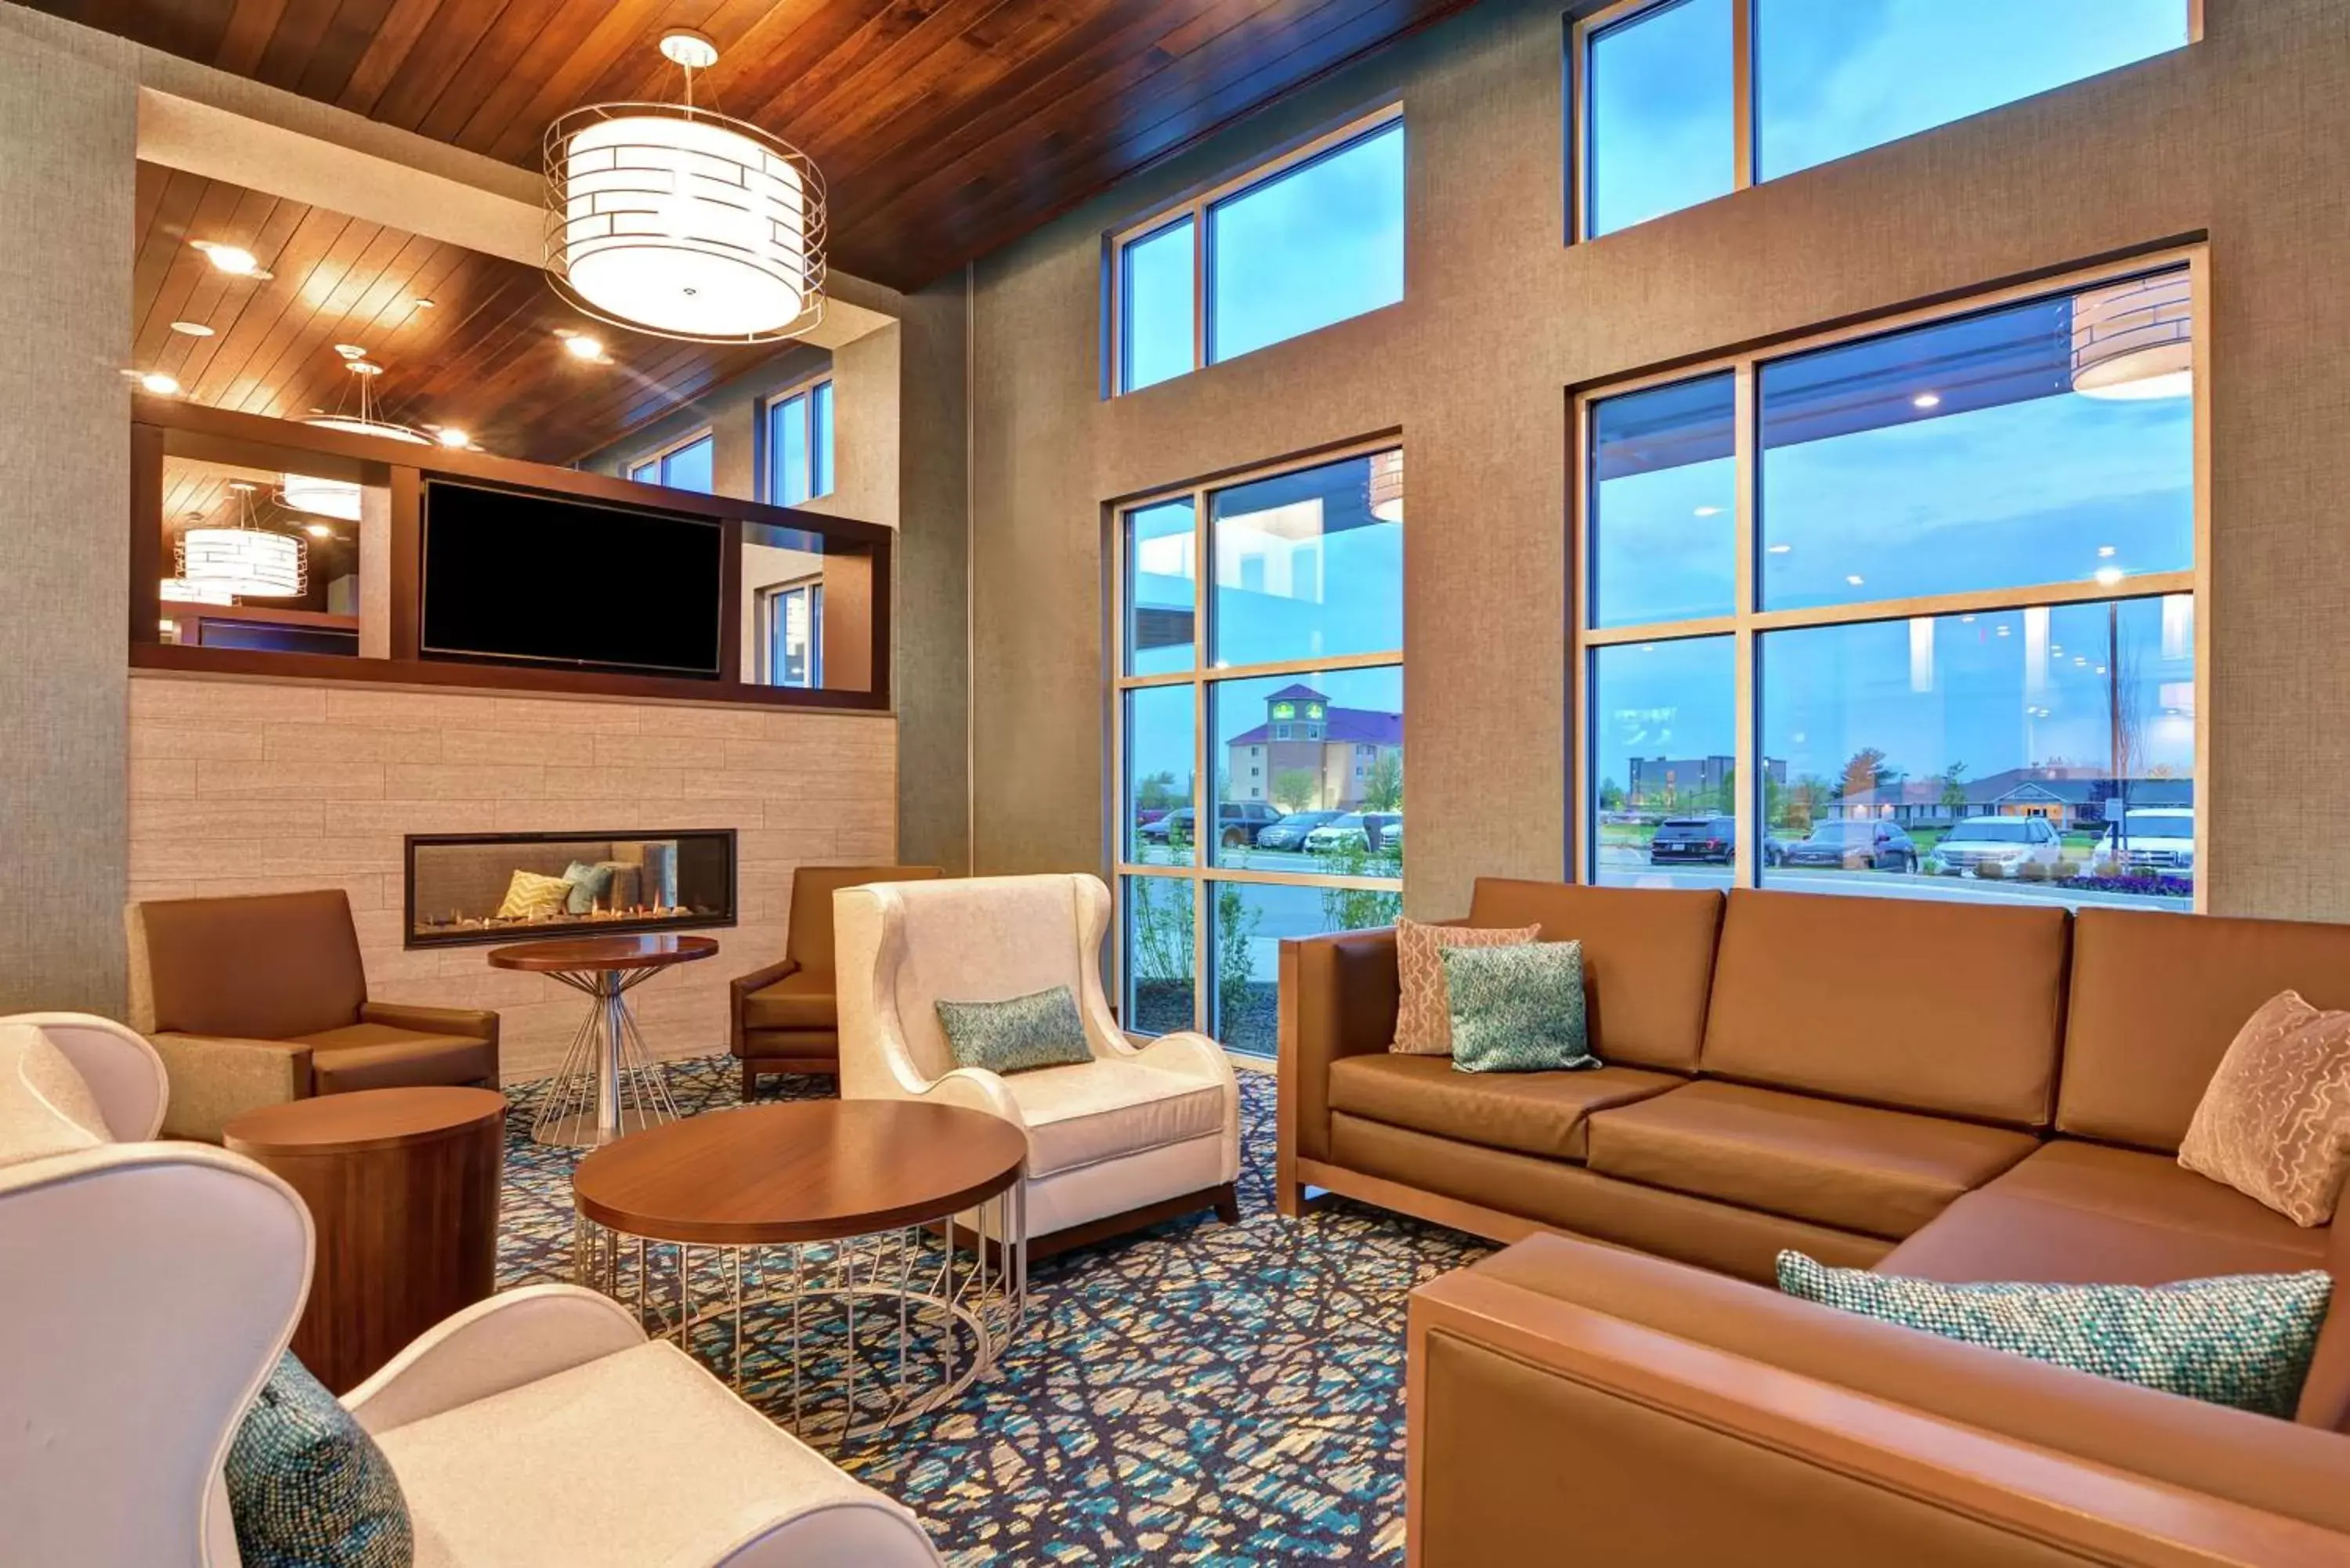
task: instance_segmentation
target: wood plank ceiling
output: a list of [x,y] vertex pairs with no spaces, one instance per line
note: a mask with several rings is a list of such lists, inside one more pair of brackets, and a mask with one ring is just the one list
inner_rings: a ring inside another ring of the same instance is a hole
[[[386,370],[372,385],[380,417],[413,425],[455,425],[498,455],[567,463],[775,354],[774,345],[714,348],[611,330],[566,307],[536,269],[231,184],[143,163],[138,167],[131,369],[171,374],[193,402],[289,420],[358,410],[358,380],[335,346],[355,345]],[[239,245],[255,254],[267,279],[219,273],[190,241]],[[609,363],[588,363],[568,353],[556,329],[589,330],[605,344]],[[202,337],[173,330],[174,321],[213,328]]]
[[930,283],[1213,130],[1368,51],[1465,5],[1470,0],[32,0],[36,7],[535,170],[547,121],[583,102],[676,96],[676,73],[652,48],[662,28],[684,25],[708,32],[724,52],[696,94],[799,145],[816,160],[832,193],[831,262],[842,270],[904,289]]

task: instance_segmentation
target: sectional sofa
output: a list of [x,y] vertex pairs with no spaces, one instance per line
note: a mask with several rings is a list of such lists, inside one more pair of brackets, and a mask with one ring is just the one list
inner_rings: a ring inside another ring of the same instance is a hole
[[2175,1163],[2177,1145],[2235,1031],[2267,998],[2290,986],[2321,1007],[2350,1008],[2350,926],[1773,893],[1618,889],[1482,879],[1465,923],[1582,940],[1596,1073],[1463,1075],[1444,1059],[1389,1054],[1398,990],[1393,932],[1366,930],[1283,944],[1278,1193],[1291,1214],[1318,1188],[1519,1245],[1421,1289],[1412,1303],[1410,1547],[1416,1563],[2350,1563],[2350,1309],[2329,1323],[2294,1423],[2207,1406],[1835,1314],[1768,1289],[1781,1247],[1835,1263],[1944,1280],[2149,1282],[2246,1272],[2350,1271],[2350,1235],[2291,1220]]

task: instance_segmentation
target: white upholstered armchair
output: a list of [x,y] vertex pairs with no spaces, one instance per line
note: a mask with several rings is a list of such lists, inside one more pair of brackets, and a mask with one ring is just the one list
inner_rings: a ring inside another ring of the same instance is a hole
[[[835,896],[841,1092],[846,1098],[891,1098],[948,1104],[985,1111],[1023,1127],[1028,1140],[1026,1216],[1033,1256],[1212,1206],[1228,1223],[1237,1220],[1238,1097],[1233,1071],[1218,1044],[1197,1033],[1170,1033],[1138,1047],[1121,1032],[1104,994],[1098,961],[1110,917],[1109,893],[1097,877],[1080,874],[955,879],[847,888]],[[1093,1061],[1005,1075],[954,1064],[934,1003],[1003,1000],[1066,984],[1076,995]]]
[[[59,1153],[0,1152],[0,1563],[50,1568],[235,1568],[239,1561],[221,1469],[236,1426],[287,1344],[309,1287],[314,1240],[309,1214],[289,1187],[249,1159],[197,1143],[108,1142],[81,1137]],[[745,1406],[678,1348],[653,1340],[611,1300],[567,1285],[546,1285],[489,1298],[425,1334],[343,1401],[383,1449],[409,1504],[421,1568],[939,1568],[939,1557],[910,1512],[842,1472]],[[86,1077],[109,1130],[151,1134],[162,1099],[137,1088],[145,1042],[102,1021],[43,1019],[41,1028]],[[54,1139],[47,1107],[86,1099],[55,1093],[55,1058],[39,1072],[0,1076],[0,1128]]]

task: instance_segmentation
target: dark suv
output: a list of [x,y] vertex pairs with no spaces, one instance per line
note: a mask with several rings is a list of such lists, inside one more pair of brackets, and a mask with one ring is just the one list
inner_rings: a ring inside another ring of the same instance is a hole
[[1694,863],[1732,864],[1735,852],[1735,820],[1729,815],[1669,818],[1659,825],[1649,846],[1649,864],[1655,865]]
[[1910,873],[1918,870],[1920,857],[1916,846],[1902,828],[1887,821],[1866,819],[1834,819],[1818,823],[1807,837],[1788,846],[1781,863],[1790,868],[1868,869]]
[[[1225,802],[1218,805],[1219,840],[1223,846],[1253,846],[1257,833],[1279,821],[1282,815],[1272,805],[1257,802]],[[1194,809],[1187,807],[1170,812],[1166,816],[1136,829],[1138,840],[1165,844],[1172,832],[1179,829],[1187,840],[1196,839]]]

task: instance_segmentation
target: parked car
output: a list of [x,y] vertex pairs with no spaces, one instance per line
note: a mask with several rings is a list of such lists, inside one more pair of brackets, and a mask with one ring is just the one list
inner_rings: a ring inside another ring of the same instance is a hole
[[1384,827],[1380,848],[1383,853],[1399,856],[1402,851],[1404,843],[1404,825],[1402,817],[1399,815]]
[[[1649,845],[1650,865],[1687,864],[1690,863],[1732,865],[1735,855],[1735,818],[1726,815],[1669,818],[1659,825]],[[1762,841],[1762,861],[1767,867],[1781,865],[1787,844],[1767,829]]]
[[1305,838],[1315,829],[1334,820],[1342,814],[1336,811],[1315,810],[1289,814],[1259,832],[1255,840],[1257,847],[1272,850],[1298,850],[1304,847]]
[[2090,854],[2090,874],[2100,876],[2147,874],[2192,877],[2195,866],[2194,814],[2192,807],[2139,807],[2127,809],[2120,820],[2110,824]]
[[1329,853],[1340,849],[1351,841],[1358,844],[1367,851],[1377,853],[1385,846],[1385,829],[1400,822],[1398,815],[1349,812],[1315,829],[1306,836],[1304,847],[1310,853]]
[[1838,819],[1817,823],[1808,836],[1785,846],[1780,863],[1790,868],[1870,869],[1915,872],[1920,858],[1917,846],[1903,829],[1889,822],[1863,819]]
[[2040,817],[1985,817],[1961,819],[1941,840],[1935,850],[1946,868],[1975,872],[1986,865],[1996,865],[2002,874],[2012,875],[2028,862],[2052,867],[2062,856],[2061,836],[2050,823]]
[[[1279,820],[1280,814],[1269,805],[1257,802],[1227,802],[1218,805],[1219,842],[1225,846],[1246,846],[1253,844],[1259,831]],[[1137,830],[1137,837],[1146,842],[1167,843],[1171,833],[1179,829],[1186,839],[1196,839],[1194,808],[1176,808],[1156,822],[1144,825]]]

